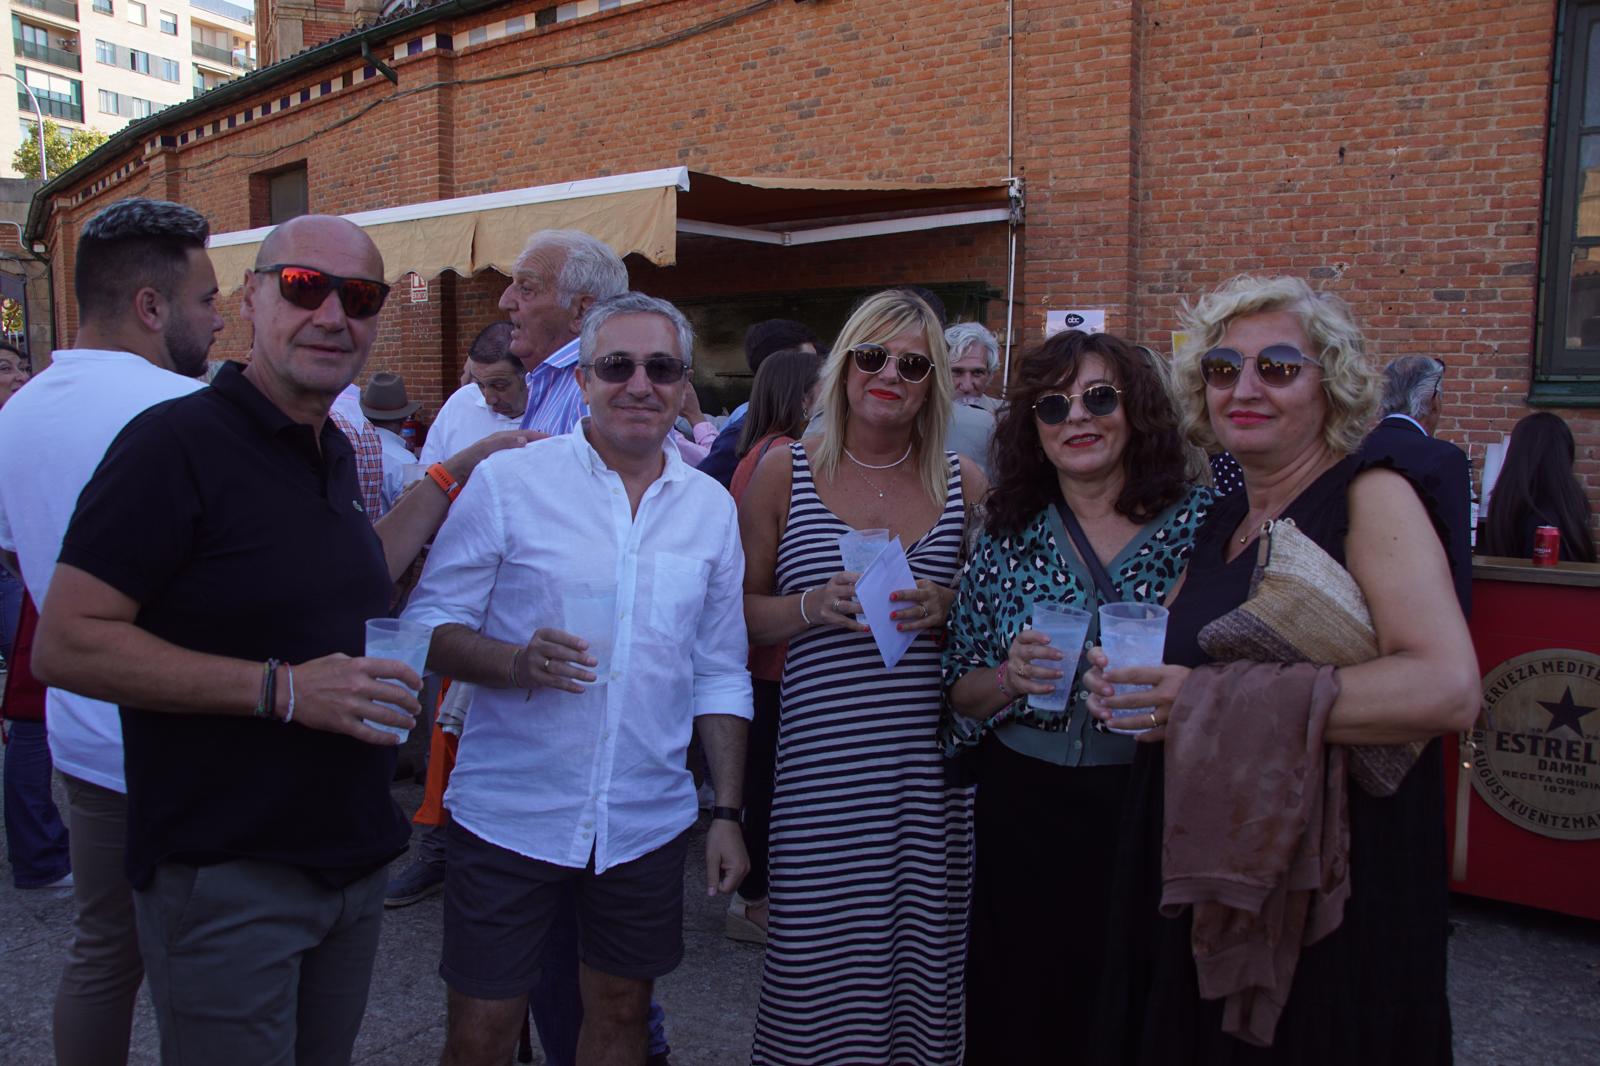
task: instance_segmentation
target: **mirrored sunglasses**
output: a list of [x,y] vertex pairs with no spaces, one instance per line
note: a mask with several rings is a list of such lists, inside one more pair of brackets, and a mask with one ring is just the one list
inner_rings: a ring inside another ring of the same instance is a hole
[[1105,416],[1114,412],[1120,404],[1120,390],[1109,384],[1102,383],[1092,386],[1080,393],[1070,394],[1053,393],[1042,396],[1033,406],[1034,414],[1039,421],[1047,425],[1057,425],[1069,418],[1072,400],[1081,398],[1085,410],[1092,416]]
[[690,366],[680,359],[659,352],[648,357],[640,363],[628,355],[614,354],[600,356],[586,366],[598,379],[606,383],[619,384],[632,380],[637,366],[643,365],[647,378],[652,384],[661,385],[675,384],[682,380]]
[[305,310],[315,310],[322,306],[330,292],[337,292],[345,314],[351,319],[365,319],[378,315],[391,289],[387,284],[369,279],[343,277],[313,268],[295,265],[281,264],[258,268],[254,272],[258,274],[277,273],[280,295],[293,305]]
[[1208,386],[1222,390],[1231,389],[1240,378],[1245,363],[1253,360],[1256,365],[1256,373],[1262,383],[1270,387],[1281,388],[1290,385],[1306,366],[1321,368],[1321,363],[1288,344],[1274,344],[1263,348],[1256,357],[1246,357],[1235,349],[1224,347],[1213,348],[1202,356],[1200,363],[1202,377]]
[[[856,366],[863,374],[874,375],[881,372],[890,355],[887,347],[874,343],[863,343],[848,349]],[[897,357],[897,371],[900,378],[908,383],[915,384],[925,379],[932,370],[933,362],[929,356],[918,353],[906,353]]]

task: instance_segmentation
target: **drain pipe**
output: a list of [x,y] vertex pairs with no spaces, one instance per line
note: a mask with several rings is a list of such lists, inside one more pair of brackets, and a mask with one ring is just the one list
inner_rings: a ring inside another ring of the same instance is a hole
[[1022,182],[1015,176],[1014,147],[1014,0],[1007,0],[1007,167],[1010,186],[1011,217],[1008,224],[1009,240],[1005,357],[1002,375],[1001,399],[1007,395],[1012,352],[1015,303],[1014,293],[1017,249],[1017,232],[1022,204]]

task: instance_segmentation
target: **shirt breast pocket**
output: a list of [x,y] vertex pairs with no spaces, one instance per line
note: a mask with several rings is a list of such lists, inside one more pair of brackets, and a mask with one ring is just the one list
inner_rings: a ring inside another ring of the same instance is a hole
[[664,635],[677,638],[693,636],[704,603],[710,565],[708,561],[688,556],[662,552],[656,555],[654,579],[652,583],[649,619],[651,628]]

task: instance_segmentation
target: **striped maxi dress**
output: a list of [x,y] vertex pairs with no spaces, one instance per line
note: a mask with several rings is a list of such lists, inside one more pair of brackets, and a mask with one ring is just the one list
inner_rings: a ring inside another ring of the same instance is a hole
[[[886,670],[870,635],[820,626],[790,640],[784,676],[770,840],[770,928],[752,1058],[753,1066],[831,1066],[835,1064],[958,1066],[963,1045],[963,976],[973,854],[971,790],[947,787],[935,735],[940,709],[940,649],[928,635],[917,638],[893,672]],[[803,445],[794,444],[790,509],[776,564],[777,593],[786,596],[823,583],[842,568],[837,538],[849,529],[818,498]],[[965,522],[957,456],[951,452],[947,506],[931,530],[906,551],[914,575],[948,586],[956,584]]]

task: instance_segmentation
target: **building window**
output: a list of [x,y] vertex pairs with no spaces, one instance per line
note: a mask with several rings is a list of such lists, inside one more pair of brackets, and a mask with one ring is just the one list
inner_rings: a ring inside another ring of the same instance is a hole
[[181,67],[177,62],[166,58],[156,57],[156,76],[167,82],[177,83],[180,79],[181,73]]
[[1543,234],[1537,358],[1530,400],[1569,403],[1588,397],[1600,403],[1600,1],[1568,0],[1562,6],[1556,49],[1551,105],[1553,118],[1548,152],[1545,230]]
[[152,101],[125,94],[121,94],[103,89],[98,91],[100,113],[129,118],[141,118],[148,117],[153,113],[154,105]]
[[129,22],[135,25],[142,26],[147,26],[147,10],[145,5],[137,0],[129,0],[127,17]]
[[95,53],[96,61],[102,64],[111,65],[117,65],[116,46],[110,42],[97,39],[95,43]]
[[113,9],[112,0],[92,0],[92,10],[100,14],[113,15]]
[[[15,69],[17,78],[31,89],[41,111],[46,116],[78,122],[84,121],[80,81],[59,77],[49,73],[17,65]],[[33,105],[25,91],[18,90],[18,108],[31,114]]]
[[307,214],[309,210],[307,171],[305,163],[301,162],[290,166],[250,175],[250,214],[252,227],[275,225],[297,216]]
[[178,32],[178,28],[177,17],[175,13],[167,11],[159,11],[159,28],[161,33],[169,35],[176,36]]

